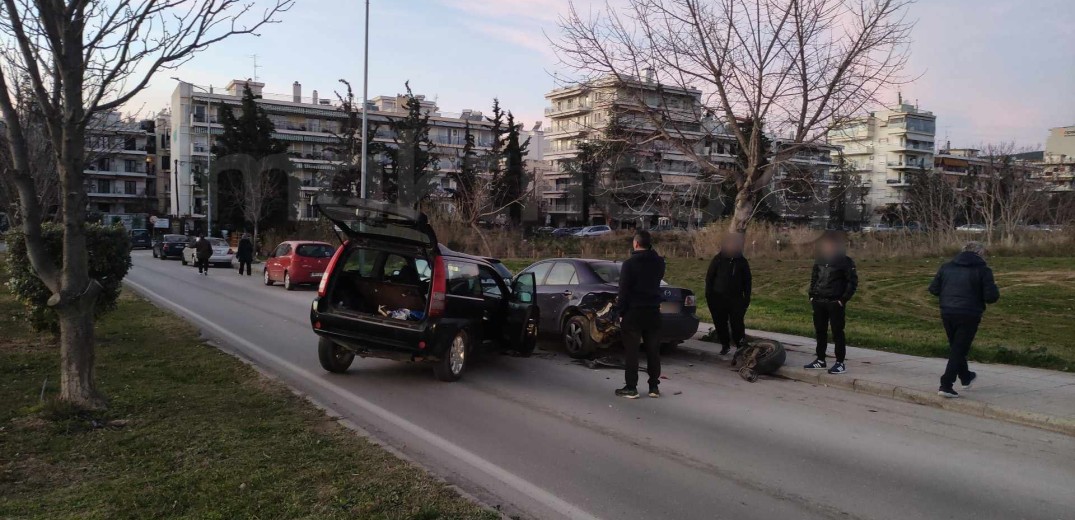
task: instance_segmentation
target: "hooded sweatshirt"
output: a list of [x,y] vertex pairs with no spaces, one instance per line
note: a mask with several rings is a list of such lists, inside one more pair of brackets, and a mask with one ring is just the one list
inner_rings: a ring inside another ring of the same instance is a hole
[[665,270],[665,260],[651,249],[649,250],[634,251],[621,267],[619,279],[619,291],[616,308],[621,316],[629,310],[649,308],[654,310],[659,309],[662,300],[660,286]]
[[953,314],[975,316],[981,316],[984,312],[987,304],[995,303],[999,298],[999,289],[995,283],[992,271],[980,255],[970,252],[962,252],[940,268],[929,287],[929,293],[939,297],[942,314]]

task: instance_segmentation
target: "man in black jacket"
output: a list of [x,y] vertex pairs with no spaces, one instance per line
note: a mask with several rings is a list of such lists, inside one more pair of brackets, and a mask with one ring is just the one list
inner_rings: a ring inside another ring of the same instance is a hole
[[616,307],[621,321],[621,337],[625,352],[625,387],[614,392],[619,396],[634,399],[639,397],[637,390],[639,354],[640,345],[646,350],[649,391],[649,397],[659,397],[659,387],[661,369],[659,346],[656,335],[661,325],[660,304],[662,300],[660,286],[665,270],[665,260],[653,251],[651,235],[642,229],[634,235],[632,255],[621,266],[619,278],[619,290]]
[[992,271],[985,262],[986,249],[980,242],[969,242],[955,258],[941,267],[929,287],[929,293],[939,297],[942,321],[948,338],[950,353],[946,369],[940,380],[939,395],[950,398],[959,397],[953,386],[958,377],[964,390],[969,388],[978,375],[968,369],[967,357],[987,304],[995,303],[999,298],[999,289],[995,283]]
[[249,234],[244,233],[238,244],[236,255],[236,259],[239,265],[239,274],[242,275],[244,271],[244,266],[247,277],[251,275],[251,266],[254,255],[254,251],[253,244],[250,238]]
[[721,355],[728,354],[732,343],[741,349],[745,336],[745,314],[750,304],[752,281],[749,263],[742,255],[744,236],[740,233],[734,233],[726,236],[722,242],[720,251],[712,259],[708,269],[705,281],[705,293],[709,309],[713,318],[717,337],[722,346]]
[[846,306],[857,290],[858,280],[856,268],[852,259],[845,254],[844,249],[845,240],[843,234],[838,232],[827,232],[821,237],[819,254],[813,266],[809,294],[813,310],[813,318],[816,336],[816,360],[803,368],[821,370],[826,368],[827,333],[830,325],[835,346],[836,363],[827,371],[831,374],[841,374],[845,372],[846,339],[844,334]]

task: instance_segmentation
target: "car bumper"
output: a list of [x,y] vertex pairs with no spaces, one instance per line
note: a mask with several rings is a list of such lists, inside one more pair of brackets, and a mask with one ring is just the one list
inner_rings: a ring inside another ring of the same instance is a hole
[[678,343],[691,338],[698,332],[698,328],[700,321],[696,315],[681,314],[662,314],[662,321],[661,328],[657,335],[659,339],[662,343]]
[[214,255],[210,257],[209,263],[213,264],[231,264],[234,257],[234,255]]

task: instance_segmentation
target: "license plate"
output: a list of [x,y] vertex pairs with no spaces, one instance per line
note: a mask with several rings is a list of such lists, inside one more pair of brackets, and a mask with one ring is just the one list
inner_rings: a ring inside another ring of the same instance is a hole
[[315,278],[322,277],[323,273],[311,273],[311,277]]
[[681,310],[681,305],[677,302],[662,302],[660,306],[660,312],[666,314],[670,314],[679,313]]

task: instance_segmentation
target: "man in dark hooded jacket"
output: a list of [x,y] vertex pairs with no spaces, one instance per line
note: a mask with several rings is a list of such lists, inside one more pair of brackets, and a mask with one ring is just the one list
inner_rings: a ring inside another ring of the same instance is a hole
[[239,265],[239,274],[242,275],[245,267],[245,272],[247,276],[251,276],[251,266],[254,255],[254,251],[253,244],[250,238],[249,234],[244,233],[238,244],[236,255],[236,259]]
[[659,397],[660,369],[660,349],[656,335],[661,325],[660,305],[662,300],[660,286],[665,270],[665,260],[652,249],[651,235],[647,231],[641,230],[634,235],[632,255],[621,266],[619,278],[619,290],[616,307],[621,320],[621,337],[625,354],[625,388],[615,390],[617,396],[635,399],[639,397],[637,390],[639,355],[640,346],[646,350],[649,397]]
[[826,368],[827,333],[830,326],[835,347],[836,363],[827,371],[831,374],[841,374],[845,372],[846,339],[844,335],[846,306],[857,290],[858,282],[857,270],[854,261],[846,255],[844,249],[846,238],[842,232],[826,232],[820,240],[818,256],[813,266],[809,294],[813,310],[813,319],[816,336],[816,360],[803,368],[821,370]]
[[749,263],[742,253],[744,237],[740,232],[727,235],[722,242],[720,251],[711,261],[705,278],[705,293],[709,309],[713,318],[716,335],[722,346],[721,354],[727,354],[733,342],[737,349],[741,348],[745,337],[745,315],[750,303],[752,288],[752,278]]
[[199,273],[207,276],[209,271],[209,264],[213,251],[212,245],[208,239],[203,234],[199,234],[199,237],[195,243],[195,258]]
[[969,388],[978,375],[968,369],[967,357],[987,304],[995,303],[999,298],[999,289],[995,283],[992,271],[985,262],[986,249],[980,242],[969,242],[955,258],[941,267],[929,287],[929,293],[939,297],[942,322],[946,332],[950,350],[949,358],[946,369],[940,380],[939,395],[950,398],[959,397],[953,386],[958,377],[964,389]]

